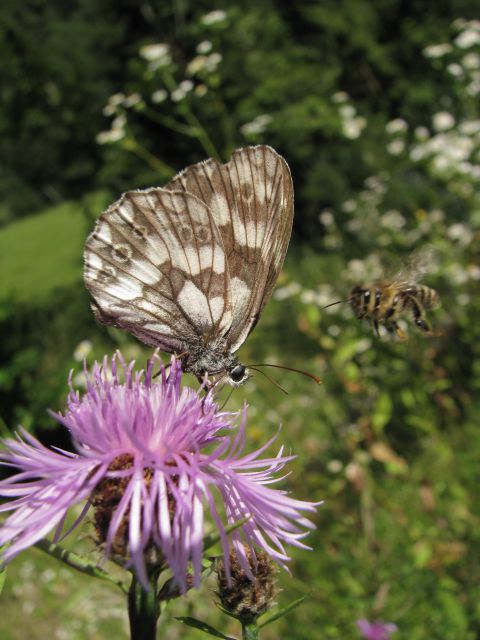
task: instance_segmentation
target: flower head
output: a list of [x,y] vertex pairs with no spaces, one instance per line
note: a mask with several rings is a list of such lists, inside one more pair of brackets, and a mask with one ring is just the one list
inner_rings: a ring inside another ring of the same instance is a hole
[[98,539],[107,557],[112,553],[123,557],[127,568],[132,568],[146,587],[148,563],[168,564],[181,589],[186,591],[188,566],[192,562],[194,585],[199,586],[206,510],[211,517],[221,536],[227,576],[229,572],[229,551],[225,525],[247,518],[247,522],[233,532],[232,542],[246,571],[250,572],[242,544],[256,545],[283,567],[288,559],[284,544],[307,548],[300,540],[313,525],[300,512],[315,510],[316,504],[297,500],[269,486],[279,479],[275,476],[293,456],[283,456],[283,449],[273,458],[260,458],[274,438],[257,451],[242,456],[245,443],[245,409],[238,428],[234,429],[235,414],[220,411],[211,392],[202,398],[196,390],[181,386],[181,363],[173,358],[168,370],[160,363],[160,377],[153,377],[153,367],[160,360],[155,354],[145,370],[134,372],[134,362],[127,364],[118,353],[109,364],[106,357],[101,366],[96,363],[90,372],[85,369],[88,390],[82,395],[71,384],[66,413],[54,415],[70,432],[75,443],[76,453],[48,449],[23,429],[17,438],[4,441],[6,449],[0,453],[0,463],[19,469],[16,474],[0,483],[0,496],[13,499],[0,506],[0,511],[12,512],[0,530],[0,546],[8,543],[2,556],[5,562],[55,529],[55,541],[60,538],[68,509],[86,499],[87,504],[71,529],[76,527],[91,507]]
[[278,592],[276,581],[276,569],[268,555],[263,551],[254,552],[247,546],[244,550],[244,556],[248,563],[251,575],[247,574],[239,561],[237,552],[231,552],[230,557],[230,566],[231,578],[226,574],[224,561],[220,560],[215,567],[217,578],[217,589],[216,594],[219,598],[219,602],[224,611],[246,623],[251,623],[266,612],[274,603],[274,599]]
[[395,624],[378,621],[372,623],[365,619],[361,619],[356,622],[357,627],[365,640],[390,640],[392,634],[397,630],[397,626]]

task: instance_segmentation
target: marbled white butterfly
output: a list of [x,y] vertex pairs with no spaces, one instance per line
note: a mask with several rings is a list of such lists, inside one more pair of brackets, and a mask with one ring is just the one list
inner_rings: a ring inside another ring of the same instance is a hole
[[271,294],[285,258],[291,232],[293,213],[293,188],[288,164],[269,146],[254,146],[236,150],[228,163],[222,165],[212,159],[190,166],[173,178],[165,187],[127,192],[101,215],[85,246],[85,283],[93,299],[92,307],[99,322],[128,330],[143,342],[182,357],[184,370],[193,373],[200,381],[207,374],[235,385],[242,383],[250,376],[235,354],[252,330]]

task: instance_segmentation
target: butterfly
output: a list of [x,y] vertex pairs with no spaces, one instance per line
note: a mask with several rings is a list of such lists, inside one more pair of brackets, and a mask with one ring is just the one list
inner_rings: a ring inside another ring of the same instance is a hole
[[271,294],[284,261],[290,238],[293,218],[293,189],[290,171],[286,161],[269,146],[260,145],[237,149],[225,165],[211,159],[190,166],[178,174],[165,186],[127,192],[101,215],[86,242],[84,280],[92,298],[92,307],[97,319],[102,323],[127,330],[145,343],[182,357],[183,370],[192,373],[201,381],[207,375],[237,386],[246,381],[250,374],[235,354],[255,326],[263,309]]

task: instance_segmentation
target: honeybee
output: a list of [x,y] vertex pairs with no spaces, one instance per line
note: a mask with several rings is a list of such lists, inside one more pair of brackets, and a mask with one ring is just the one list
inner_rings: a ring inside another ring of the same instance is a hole
[[437,292],[432,288],[418,283],[427,271],[435,252],[432,247],[428,246],[418,251],[413,252],[408,259],[403,269],[390,278],[385,278],[362,286],[356,285],[350,291],[348,299],[339,301],[329,304],[325,308],[344,302],[348,302],[357,318],[370,320],[376,334],[379,338],[379,324],[383,325],[389,333],[394,333],[402,340],[406,339],[406,333],[397,325],[397,319],[408,312],[412,313],[415,325],[426,335],[432,335],[431,327],[426,317],[426,310],[439,306],[440,298]]
[[364,318],[370,320],[375,332],[379,337],[379,324],[383,325],[389,333],[395,333],[401,340],[406,339],[406,333],[398,326],[397,321],[400,316],[410,313],[416,326],[426,335],[432,335],[431,327],[426,317],[426,311],[439,305],[440,301],[439,295],[433,288],[419,283],[427,271],[433,257],[433,250],[430,246],[424,248],[411,254],[403,269],[390,278],[375,281],[370,284],[362,286],[356,285],[351,289],[348,300],[356,317],[360,319]]

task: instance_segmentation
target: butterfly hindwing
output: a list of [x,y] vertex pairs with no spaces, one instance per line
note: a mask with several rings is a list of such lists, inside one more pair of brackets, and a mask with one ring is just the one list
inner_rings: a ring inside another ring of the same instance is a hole
[[166,185],[166,189],[177,190],[181,189],[196,196],[208,206],[222,235],[230,276],[232,301],[232,325],[228,335],[228,341],[232,352],[237,350],[253,328],[272,291],[283,264],[290,237],[293,215],[293,188],[288,164],[269,146],[257,146],[240,149],[234,152],[230,161],[222,166],[212,159],[199,163],[187,168]]
[[222,237],[212,216],[206,205],[193,195],[183,192],[174,192],[158,188],[126,193],[101,216],[93,232],[87,240],[85,252],[85,282],[93,297],[95,314],[102,322],[126,329],[147,343],[158,346],[167,351],[180,353],[188,349],[189,343],[197,341],[199,337],[208,340],[210,335],[227,331],[231,324],[232,314],[229,277]]

